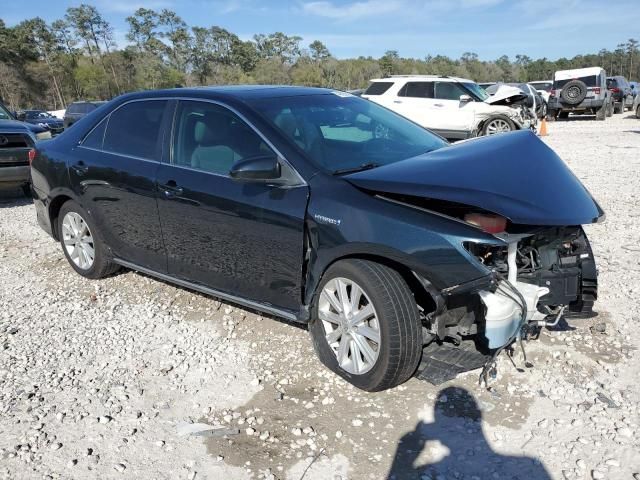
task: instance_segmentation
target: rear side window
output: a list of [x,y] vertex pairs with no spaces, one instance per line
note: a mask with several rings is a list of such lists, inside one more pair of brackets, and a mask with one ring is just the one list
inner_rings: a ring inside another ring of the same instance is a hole
[[80,113],[80,105],[78,104],[71,104],[67,109],[67,111],[66,112],[71,114]]
[[461,95],[467,95],[469,93],[456,83],[450,82],[437,82],[435,85],[435,98],[439,99],[448,100],[459,100]]
[[425,98],[434,98],[434,82],[407,82],[402,88],[399,92],[398,96],[408,97]]
[[157,149],[163,114],[167,101],[163,100],[147,100],[129,103],[116,110],[110,115],[106,131],[104,136],[103,149],[109,152],[147,159],[157,159]]
[[103,143],[104,135],[108,121],[108,118],[105,118],[86,136],[82,143],[82,146],[90,148],[99,149],[103,149]]
[[393,84],[393,82],[373,82],[364,92],[365,95],[381,95],[387,91]]
[[[577,77],[576,79],[581,81],[585,83],[587,87],[593,87],[598,86],[598,76],[594,75],[590,76]],[[570,81],[575,79],[564,79],[562,80],[555,80],[553,85],[555,89],[560,89]]]

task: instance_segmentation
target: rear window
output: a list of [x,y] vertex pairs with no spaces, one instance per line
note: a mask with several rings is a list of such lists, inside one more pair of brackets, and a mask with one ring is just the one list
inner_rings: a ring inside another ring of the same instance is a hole
[[104,136],[103,149],[110,152],[125,155],[146,159],[156,159],[157,153],[158,138],[160,133],[163,113],[167,102],[163,100],[147,100],[133,102],[125,105],[113,112],[110,116],[106,131]]
[[365,90],[364,95],[381,95],[387,91],[393,84],[393,82],[372,82],[370,86]]
[[593,75],[591,76],[587,76],[579,77],[571,79],[555,80],[553,85],[555,89],[561,88],[569,82],[573,80],[579,80],[585,83],[589,87],[594,87],[598,86],[598,76]]
[[530,84],[534,89],[548,92],[552,89],[553,83],[551,82],[531,82]]

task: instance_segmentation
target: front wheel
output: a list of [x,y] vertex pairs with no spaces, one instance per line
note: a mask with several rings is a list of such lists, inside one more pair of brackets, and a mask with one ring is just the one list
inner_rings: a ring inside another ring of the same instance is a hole
[[402,276],[396,271],[379,263],[357,259],[337,261],[325,273],[314,302],[311,322],[309,327],[314,347],[322,363],[358,388],[368,391],[379,391],[394,387],[408,380],[416,370],[422,351],[422,336],[418,308],[412,293]]
[[493,135],[501,133],[509,132],[515,130],[515,125],[511,119],[503,115],[498,115],[487,120],[483,127],[482,131],[483,135]]
[[102,278],[118,270],[118,266],[111,261],[106,245],[100,236],[97,228],[85,210],[75,202],[70,200],[65,203],[60,210],[58,218],[58,235],[65,256],[74,270],[84,277],[94,279]]
[[619,114],[624,112],[624,101],[622,101],[617,104],[615,104],[614,109],[614,113]]

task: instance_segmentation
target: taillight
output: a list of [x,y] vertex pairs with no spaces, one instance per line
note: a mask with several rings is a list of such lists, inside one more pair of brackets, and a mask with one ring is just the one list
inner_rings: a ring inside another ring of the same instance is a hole
[[609,90],[613,93],[619,93],[620,91],[620,89],[618,88],[610,88]]
[[599,95],[601,91],[600,87],[591,87],[593,88],[589,88],[588,90],[592,91],[597,95],[598,93]]
[[507,221],[505,218],[498,215],[474,213],[469,213],[464,216],[464,221],[471,224],[479,227],[487,233],[499,233],[505,230]]
[[34,149],[30,149],[28,152],[28,159],[30,165],[36,157],[36,150]]
[[551,89],[549,93],[550,95],[550,97],[555,97],[556,93],[556,90],[555,89]]

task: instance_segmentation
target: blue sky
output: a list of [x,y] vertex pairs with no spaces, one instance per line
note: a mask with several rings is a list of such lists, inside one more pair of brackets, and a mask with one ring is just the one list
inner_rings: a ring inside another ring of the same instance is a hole
[[[636,0],[620,0],[610,3],[597,0],[318,0],[275,1],[266,0],[84,0],[97,7],[114,26],[116,39],[120,45],[124,44],[127,27],[125,17],[140,7],[157,9],[169,8],[177,12],[190,25],[208,26],[219,25],[248,40],[253,34],[281,31],[303,37],[305,45],[316,39],[323,41],[337,58],[356,56],[380,56],[387,50],[396,49],[403,56],[421,58],[428,54],[441,54],[457,57],[467,51],[477,52],[482,59],[494,59],[504,54],[513,57],[520,52],[535,58],[545,56],[550,59],[597,51],[602,48],[612,48],[631,37],[640,38],[640,2]],[[79,5],[80,1],[44,0],[1,0],[0,18],[10,25],[37,15],[49,21],[62,17],[67,7]]]

